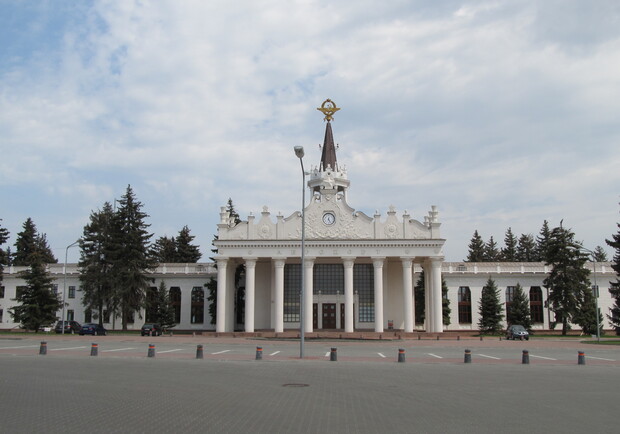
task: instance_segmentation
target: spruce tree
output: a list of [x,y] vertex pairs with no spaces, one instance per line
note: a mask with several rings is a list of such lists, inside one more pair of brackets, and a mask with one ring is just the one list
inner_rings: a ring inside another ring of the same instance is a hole
[[528,298],[520,284],[517,283],[509,311],[507,314],[507,321],[508,325],[521,325],[530,332],[532,326],[531,319],[531,315]]
[[464,262],[481,262],[485,260],[485,247],[484,242],[476,229],[471,240],[468,247],[469,249],[467,258]]
[[174,313],[174,308],[171,303],[169,293],[164,281],[162,280],[157,290],[153,301],[153,305],[149,306],[153,313],[155,322],[160,324],[165,331],[172,328],[176,325]]
[[[584,334],[591,335],[596,335],[597,321],[596,314],[597,316],[596,303],[592,289],[586,288],[583,295],[583,299],[580,304],[579,309],[573,321],[580,326]],[[603,334],[603,318],[599,311],[598,325],[599,323],[599,336]]]
[[227,204],[227,210],[229,214],[229,219],[231,226],[234,226],[241,222],[241,221],[240,217],[235,208],[233,202],[231,198],[229,198]]
[[496,334],[500,332],[502,328],[502,324],[503,316],[502,312],[503,308],[500,302],[500,297],[499,290],[494,280],[490,276],[486,284],[482,289],[482,293],[479,303],[479,311],[480,319],[478,325],[480,333],[492,334]]
[[[9,252],[5,251],[2,247],[9,239],[9,234],[8,230],[0,226],[0,284],[3,279],[3,275],[4,265],[9,265]],[[0,223],[2,220],[0,218]]]
[[53,292],[53,279],[46,270],[46,264],[42,260],[42,255],[36,252],[29,257],[31,263],[27,270],[20,272],[19,275],[26,283],[25,288],[17,293],[15,300],[18,304],[9,310],[15,322],[19,323],[24,329],[38,331],[41,327],[50,326],[56,321],[57,317],[56,312],[63,307],[58,295]]
[[542,227],[536,240],[537,244],[536,251],[537,249],[537,261],[541,261],[546,262],[548,261],[547,255],[547,251],[549,246],[551,235],[551,231],[549,228],[548,221],[544,220]]
[[210,316],[210,324],[215,325],[217,322],[217,316],[216,318],[217,310],[217,280],[211,277],[209,281],[204,286],[208,291],[206,299],[209,303],[208,307],[208,311]]
[[36,260],[45,263],[57,263],[57,260],[54,256],[47,242],[46,235],[38,233],[36,226],[31,218],[27,218],[23,225],[23,230],[17,234],[17,238],[15,244],[16,250],[13,255],[12,264],[20,266],[29,266],[35,261],[34,257],[35,253],[38,256]]
[[595,262],[607,262],[608,260],[607,254],[603,248],[602,246],[598,246],[594,249],[593,258]]
[[150,249],[150,253],[154,261],[158,263],[172,263],[183,262],[178,260],[177,249],[177,243],[174,237],[168,237],[164,236],[157,239]]
[[148,215],[141,211],[143,204],[138,201],[132,189],[128,186],[126,192],[119,201],[119,207],[115,216],[115,232],[113,236],[117,249],[112,268],[115,279],[115,290],[122,315],[122,329],[127,330],[128,319],[145,305],[146,290],[149,286],[150,281],[146,274],[155,268],[156,264],[149,253],[149,241],[152,236],[146,229],[150,226],[144,222]]
[[504,240],[504,246],[501,250],[501,260],[507,262],[513,262],[517,261],[517,240],[510,227],[507,230]]
[[[425,317],[425,281],[424,272],[422,270],[414,288],[414,302],[415,322],[418,324],[424,323]],[[450,314],[451,314],[450,301],[448,297],[448,287],[442,275],[442,319],[443,325],[450,325],[451,321]]]
[[196,237],[190,234],[190,230],[186,224],[181,230],[176,238],[175,242],[177,250],[177,261],[181,263],[196,263],[201,258],[201,254],[198,246],[191,243]]
[[516,260],[519,262],[535,262],[539,260],[537,253],[536,242],[532,234],[522,234],[519,239],[517,247],[516,256]]
[[494,239],[492,235],[489,240],[485,245],[484,254],[484,258],[485,262],[495,262],[500,260],[500,252],[498,249],[497,244]]
[[562,325],[562,335],[566,335],[569,329],[569,322],[574,322],[573,320],[578,313],[581,303],[584,298],[584,293],[588,288],[589,283],[588,276],[590,272],[585,267],[588,258],[579,249],[574,240],[574,232],[560,226],[552,230],[546,250],[546,264],[551,267],[551,272],[543,282],[544,286],[550,290],[549,297],[550,307]]
[[615,328],[616,334],[620,334],[620,223],[616,223],[619,231],[612,235],[612,239],[606,239],[606,244],[614,249],[614,253],[611,266],[616,274],[616,280],[611,282],[609,290],[613,300],[613,304],[607,317],[608,319]]

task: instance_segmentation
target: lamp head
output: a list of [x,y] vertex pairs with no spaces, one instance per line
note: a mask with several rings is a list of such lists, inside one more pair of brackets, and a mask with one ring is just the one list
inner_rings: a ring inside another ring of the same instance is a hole
[[302,159],[304,156],[305,155],[303,146],[296,146],[294,147],[295,155],[300,159]]

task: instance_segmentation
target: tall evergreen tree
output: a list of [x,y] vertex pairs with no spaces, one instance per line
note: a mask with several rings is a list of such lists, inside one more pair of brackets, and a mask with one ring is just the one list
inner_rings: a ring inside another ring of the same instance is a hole
[[89,223],[83,228],[83,235],[79,243],[81,251],[79,263],[81,284],[83,293],[82,302],[86,309],[98,312],[99,325],[103,325],[104,308],[108,309],[112,314],[116,313],[117,307],[115,302],[116,298],[114,292],[114,280],[112,272],[112,265],[116,258],[118,245],[113,242],[113,238],[116,233],[114,212],[112,206],[109,202],[105,202],[102,209],[91,213]]
[[164,281],[162,280],[157,290],[151,306],[149,306],[154,317],[154,322],[159,323],[165,331],[175,326],[174,307],[172,306],[168,290]]
[[150,249],[150,253],[154,260],[159,263],[176,263],[182,261],[178,261],[177,248],[177,243],[174,237],[168,237],[164,236],[157,239]]
[[191,243],[195,238],[195,236],[191,235],[189,227],[186,224],[181,230],[175,240],[176,244],[177,252],[177,261],[181,263],[196,263],[201,258],[201,254],[198,246]]
[[[4,271],[3,265],[9,265],[9,253],[1,247],[7,242],[9,238],[9,234],[8,230],[0,226],[0,283],[3,279],[3,269]],[[0,218],[0,223],[2,220]]]
[[522,234],[519,239],[517,247],[516,256],[516,260],[519,262],[535,262],[539,260],[537,252],[536,242],[532,234]]
[[234,226],[241,222],[241,221],[240,217],[235,208],[233,202],[231,198],[229,198],[227,204],[227,210],[229,214],[229,218],[230,220],[231,226]]
[[23,230],[17,234],[17,238],[15,244],[16,250],[13,255],[12,264],[20,266],[30,266],[35,260],[33,256],[37,253],[39,260],[46,264],[59,262],[54,256],[47,242],[46,234],[38,234],[36,226],[30,217],[23,223]]
[[26,282],[25,288],[17,293],[15,300],[18,304],[13,307],[9,311],[13,318],[14,322],[20,323],[23,328],[37,332],[42,326],[50,326],[57,318],[56,313],[63,306],[57,294],[53,293],[53,280],[46,269],[46,264],[42,260],[42,255],[36,252],[30,256],[31,263],[27,270],[20,272],[19,276]]
[[500,302],[500,297],[499,290],[494,280],[490,276],[486,284],[482,289],[482,293],[479,303],[479,311],[480,319],[478,325],[480,333],[495,334],[499,333],[502,328],[502,324],[503,316],[502,312],[503,308]]
[[485,249],[484,260],[487,262],[495,262],[500,260],[500,252],[497,246],[497,244],[494,239],[492,235],[489,240],[485,245]]
[[529,331],[532,325],[531,318],[531,313],[529,305],[529,300],[520,284],[517,283],[511,304],[507,316],[507,321],[508,325],[521,325]]
[[548,220],[544,220],[543,224],[539,233],[539,235],[536,239],[537,245],[537,261],[549,262],[548,261],[547,253],[551,237],[551,231],[548,224]]
[[467,258],[464,262],[483,262],[485,259],[485,246],[484,242],[482,238],[479,234],[476,229],[468,246],[469,249]]
[[[424,270],[420,274],[418,279],[414,288],[414,301],[415,323],[422,324],[425,320],[425,283]],[[451,311],[447,285],[442,275],[442,319],[443,325],[450,325],[451,321],[450,317]]]
[[[581,302],[577,313],[574,318],[575,323],[580,326],[584,334],[592,335],[596,335],[597,321],[596,314],[597,316],[596,301],[592,289],[588,288],[585,288],[582,301]],[[603,334],[603,318],[599,310],[598,314],[599,316],[598,320],[599,328],[599,336]]]
[[590,271],[584,267],[588,257],[580,251],[574,240],[574,232],[561,226],[553,229],[546,250],[546,264],[552,267],[550,273],[543,283],[545,287],[550,290],[549,297],[550,306],[559,322],[562,323],[562,334],[566,335],[569,329],[569,322],[574,322],[573,320],[578,313],[581,303],[584,298],[584,292],[588,289],[589,283],[588,276]]
[[517,240],[510,227],[509,227],[505,235],[504,242],[504,246],[501,250],[501,260],[508,262],[513,262],[517,261]]
[[132,189],[128,186],[126,192],[119,201],[119,207],[115,216],[115,228],[114,241],[118,247],[117,253],[111,269],[115,277],[115,291],[117,295],[122,316],[122,330],[127,330],[128,319],[137,311],[144,307],[146,290],[149,286],[149,279],[145,275],[157,266],[149,253],[149,241],[152,236],[146,229],[150,226],[144,222],[148,215],[141,211],[143,204],[138,201]]
[[607,254],[603,248],[602,246],[598,246],[594,249],[593,258],[595,262],[607,262],[608,260]]
[[617,223],[618,231],[612,235],[612,239],[606,239],[606,244],[615,249],[611,266],[616,274],[616,280],[611,282],[609,290],[613,300],[613,304],[607,317],[611,323],[615,328],[617,334],[620,334],[620,223]]

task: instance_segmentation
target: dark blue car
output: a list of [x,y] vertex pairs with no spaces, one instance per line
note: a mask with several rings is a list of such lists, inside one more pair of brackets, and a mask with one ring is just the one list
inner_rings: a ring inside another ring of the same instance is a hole
[[81,329],[79,333],[79,335],[105,336],[107,334],[107,330],[104,327],[94,323],[86,323],[88,324],[83,324]]

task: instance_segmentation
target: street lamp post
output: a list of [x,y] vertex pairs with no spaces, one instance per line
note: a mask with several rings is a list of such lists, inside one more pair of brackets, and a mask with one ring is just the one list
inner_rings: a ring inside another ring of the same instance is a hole
[[596,259],[595,252],[580,245],[575,246],[581,250],[588,252],[592,258],[593,266],[594,286],[593,295],[595,299],[596,315],[596,332],[597,342],[600,342],[600,335],[599,312],[598,297],[599,293],[596,278]]
[[67,270],[67,266],[68,252],[69,248],[70,248],[78,244],[80,240],[78,240],[66,247],[65,261],[64,266],[64,273],[63,296],[63,302],[62,307],[63,305],[62,320],[62,332],[60,333],[64,334],[65,332],[65,314],[66,304],[65,306],[66,300],[66,288]]
[[300,358],[304,359],[305,329],[305,294],[305,228],[305,172],[303,162],[303,158],[305,154],[303,146],[295,146],[294,148],[295,154],[299,159],[301,165],[302,177],[302,206],[301,210],[302,214],[301,243],[301,280],[300,303]]

